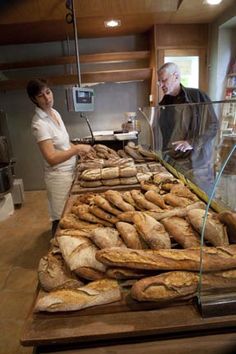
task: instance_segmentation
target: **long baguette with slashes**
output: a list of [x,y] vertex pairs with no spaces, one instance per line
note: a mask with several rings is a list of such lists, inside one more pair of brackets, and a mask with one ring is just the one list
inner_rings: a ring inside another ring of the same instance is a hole
[[[200,248],[176,249],[145,250],[140,250],[113,248],[96,251],[96,259],[107,265],[113,266],[126,267],[134,269],[166,270],[180,270],[199,271],[200,265]],[[236,269],[236,245],[228,245],[230,246],[214,247],[202,247],[203,270],[207,271],[215,271],[231,269]]]
[[[132,287],[131,292],[131,296],[138,301],[153,301],[160,302],[173,300],[188,299],[194,297],[197,293],[199,278],[199,273],[184,271],[171,271],[154,276],[141,279],[136,282]],[[226,270],[228,271],[223,271],[208,273],[204,273],[202,276],[202,285],[205,290],[214,288],[221,289],[228,288],[236,286],[236,270]]]
[[100,280],[92,282],[84,286],[80,287],[65,288],[54,290],[49,293],[44,293],[37,301],[34,310],[36,312],[45,311],[49,312],[68,311],[73,311],[83,309],[88,307],[101,305],[118,301],[121,299],[121,294],[119,286],[117,281],[112,279],[107,279],[105,278]]

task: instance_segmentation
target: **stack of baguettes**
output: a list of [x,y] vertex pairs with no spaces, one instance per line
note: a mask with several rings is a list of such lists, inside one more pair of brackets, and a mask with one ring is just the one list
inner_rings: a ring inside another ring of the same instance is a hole
[[65,311],[74,310],[121,300],[122,294],[122,280],[129,279],[132,286],[130,293],[134,300],[143,301],[169,302],[178,299],[189,299],[196,295],[199,279],[200,256],[202,257],[204,273],[202,277],[203,288],[223,288],[236,286],[236,247],[235,243],[236,219],[235,213],[227,212],[219,214],[209,211],[205,226],[204,245],[200,253],[200,237],[206,205],[181,182],[173,177],[161,173],[154,176],[151,181],[141,183],[141,190],[135,189],[123,192],[108,190],[101,194],[89,193],[78,195],[74,200],[73,205],[60,221],[60,230],[48,255],[41,260],[39,268],[39,280],[44,291],[36,303],[35,311]]

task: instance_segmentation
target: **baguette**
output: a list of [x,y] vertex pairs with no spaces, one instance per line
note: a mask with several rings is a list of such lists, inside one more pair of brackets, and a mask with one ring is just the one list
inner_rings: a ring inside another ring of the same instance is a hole
[[[96,254],[96,258],[101,262],[107,265],[122,267],[126,267],[134,269],[167,270],[178,270],[199,271],[200,265],[200,248],[184,249],[171,249],[149,250],[137,250],[127,249],[112,248],[99,251]],[[202,255],[204,271],[216,271],[236,268],[236,245],[229,245],[231,246],[217,247],[202,247]]]
[[106,167],[108,168],[103,168],[101,171],[101,179],[106,180],[114,179],[119,177],[119,167]]
[[150,190],[145,193],[145,198],[149,201],[153,203],[162,209],[169,209],[169,206],[166,205],[164,199],[160,194],[153,190]]
[[97,281],[91,282],[85,286],[74,288],[61,289],[53,291],[40,297],[37,301],[34,310],[35,312],[44,311],[50,312],[67,311],[74,311],[93,306],[96,306],[113,302],[121,300],[121,294],[119,286],[117,281],[110,279],[102,279]]
[[[227,235],[226,228],[219,220],[217,214],[213,213],[208,213],[205,225],[204,236],[205,240],[209,241],[213,246],[219,246],[228,245],[229,243],[228,237]],[[203,222],[205,215],[205,211],[201,209],[193,209],[188,211],[187,217],[190,222],[194,228],[197,232],[201,233],[202,228],[203,226]]]
[[119,170],[119,177],[131,177],[136,176],[137,172],[137,170],[135,166],[131,166],[129,167],[120,167]]
[[[136,282],[132,287],[131,292],[131,296],[138,301],[155,301],[159,302],[177,300],[190,299],[197,295],[199,280],[199,274],[185,271],[173,271],[142,279]],[[236,270],[228,270],[228,271],[209,273],[203,273],[201,278],[203,290],[214,289],[222,289],[234,287],[236,286]]]
[[118,222],[119,219],[113,215],[106,212],[102,209],[94,205],[89,207],[90,212],[100,219],[104,220],[104,223],[102,223],[106,226],[111,226],[117,222]]

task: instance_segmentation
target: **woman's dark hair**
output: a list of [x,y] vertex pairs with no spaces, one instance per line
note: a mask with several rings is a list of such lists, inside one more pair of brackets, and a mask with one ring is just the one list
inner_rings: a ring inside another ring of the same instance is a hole
[[35,104],[35,98],[44,88],[49,87],[48,84],[47,80],[45,79],[40,78],[36,78],[29,81],[26,88],[29,97]]

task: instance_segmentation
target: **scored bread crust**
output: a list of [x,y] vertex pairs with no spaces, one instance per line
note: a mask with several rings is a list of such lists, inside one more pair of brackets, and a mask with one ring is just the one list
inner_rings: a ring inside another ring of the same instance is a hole
[[[134,269],[172,270],[182,270],[199,271],[200,267],[200,260],[201,248],[175,249],[145,250],[119,249],[120,248],[111,248],[98,251],[96,253],[96,259],[107,265],[113,266],[126,267]],[[230,246],[214,247],[203,247],[202,249],[203,271],[214,271],[231,269],[236,268],[236,245],[228,245]]]

